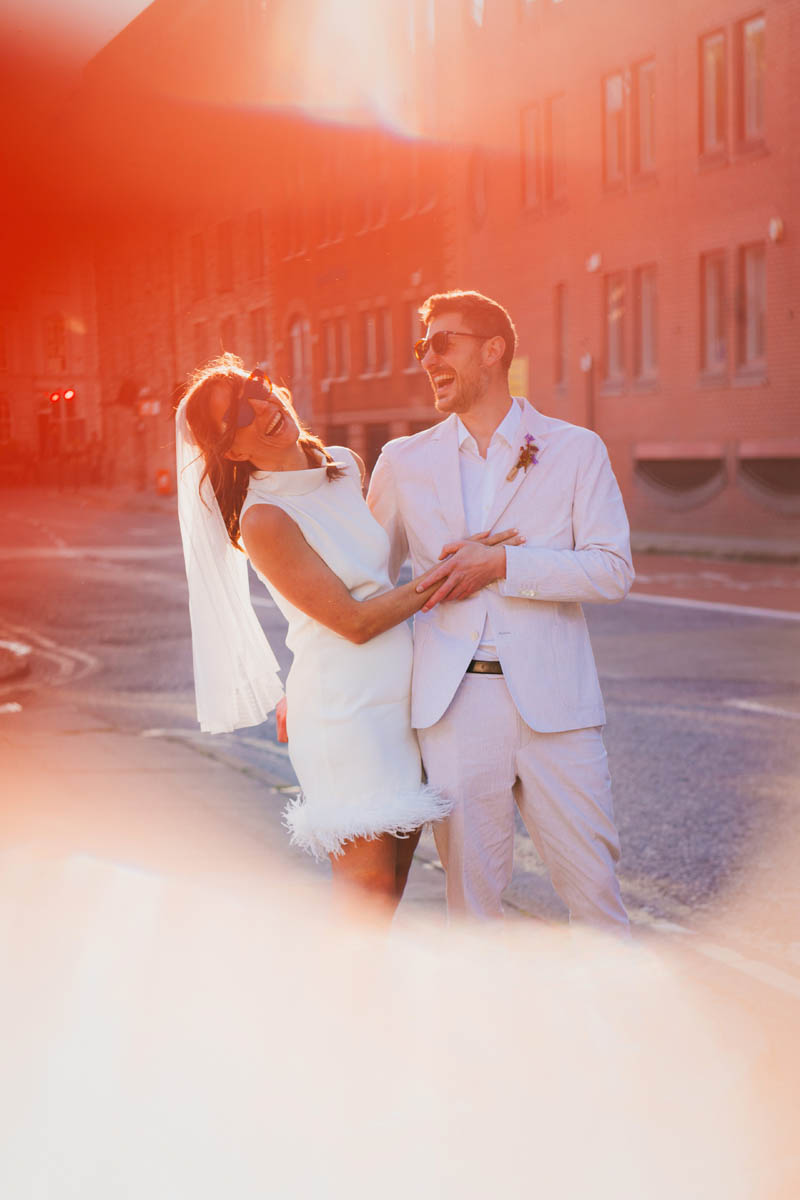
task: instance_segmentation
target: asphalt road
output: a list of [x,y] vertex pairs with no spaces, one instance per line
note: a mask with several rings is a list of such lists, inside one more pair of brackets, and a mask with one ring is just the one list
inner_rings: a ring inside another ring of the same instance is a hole
[[[721,933],[735,916],[738,942],[751,942],[778,964],[800,966],[800,890],[794,867],[800,842],[798,724],[800,717],[800,619],[762,609],[796,608],[797,568],[680,560],[679,569],[662,557],[637,566],[644,580],[640,594],[614,606],[586,606],[608,710],[607,736],[623,850],[621,876],[626,903],[641,922]],[[258,772],[278,786],[292,787],[293,777],[284,747],[276,745],[274,724],[211,740],[196,733],[186,590],[176,521],[170,501],[140,501],[121,510],[119,496],[23,491],[0,493],[4,516],[0,538],[0,636],[29,641],[37,649],[32,673],[14,692],[21,704],[35,704],[37,691],[59,684],[83,710],[117,728],[185,738]],[[561,912],[527,836],[521,831],[509,901],[523,911],[547,917]],[[257,582],[252,587],[258,613],[284,667],[289,659],[282,645],[283,620]]]

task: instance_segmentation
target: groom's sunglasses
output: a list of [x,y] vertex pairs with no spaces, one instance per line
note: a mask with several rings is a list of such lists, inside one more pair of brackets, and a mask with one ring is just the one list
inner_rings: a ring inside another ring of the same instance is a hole
[[451,336],[465,336],[485,340],[492,335],[485,335],[462,331],[453,331],[441,330],[434,333],[428,338],[421,338],[414,344],[414,353],[417,360],[421,363],[430,348],[435,354],[440,355],[446,352]]
[[251,425],[255,415],[250,400],[267,400],[272,393],[273,386],[269,377],[262,368],[256,367],[245,380],[238,394],[232,400],[224,415],[224,426],[226,434]]

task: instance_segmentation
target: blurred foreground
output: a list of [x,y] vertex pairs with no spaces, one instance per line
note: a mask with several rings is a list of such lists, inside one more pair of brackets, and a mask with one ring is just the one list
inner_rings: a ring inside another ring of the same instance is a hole
[[2,850],[0,945],[7,977],[0,1006],[7,1035],[0,1110],[7,1145],[0,1174],[3,1194],[17,1198],[193,1197],[464,1197],[504,1196],[698,1198],[795,1197],[800,1175],[791,1129],[798,1064],[790,1016],[720,992],[669,954],[633,950],[525,925],[497,933],[413,926],[387,939],[368,926],[337,926],[318,894],[273,860],[256,873],[251,863],[221,849],[213,871],[145,870],[74,850],[80,831],[46,841],[19,839]]
[[[5,779],[0,838],[0,955],[5,966],[0,1014],[6,1034],[0,1074],[0,1118],[6,1145],[0,1163],[0,1194],[19,1200],[206,1197],[423,1197],[462,1200],[490,1195],[683,1200],[794,1200],[800,1187],[800,1164],[795,1135],[800,1055],[796,1034],[800,979],[708,943],[642,936],[629,948],[528,919],[490,930],[441,926],[441,902],[419,891],[425,865],[416,863],[411,897],[389,937],[368,924],[340,923],[330,910],[327,880],[305,860],[294,870],[276,817],[281,798],[261,782],[177,742],[122,735],[72,709],[42,705],[33,722],[22,713],[5,717]],[[785,845],[785,881],[790,881],[798,848]]]

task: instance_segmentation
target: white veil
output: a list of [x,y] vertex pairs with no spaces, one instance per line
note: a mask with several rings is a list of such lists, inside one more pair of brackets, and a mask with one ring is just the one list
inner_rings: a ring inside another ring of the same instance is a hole
[[247,558],[231,544],[209,477],[199,487],[204,468],[204,460],[189,428],[184,400],[176,412],[177,491],[179,519],[188,581],[197,715],[202,731],[219,733],[263,722],[284,693],[278,675],[278,663],[257,618],[250,599]]

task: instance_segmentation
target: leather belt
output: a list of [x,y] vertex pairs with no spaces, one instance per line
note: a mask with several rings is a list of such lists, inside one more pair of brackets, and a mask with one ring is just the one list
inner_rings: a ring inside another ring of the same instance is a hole
[[497,661],[472,660],[466,669],[467,673],[502,675],[503,671],[501,664]]

